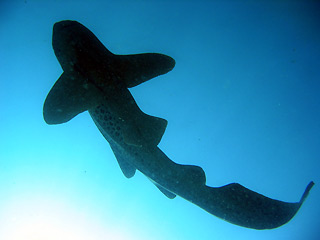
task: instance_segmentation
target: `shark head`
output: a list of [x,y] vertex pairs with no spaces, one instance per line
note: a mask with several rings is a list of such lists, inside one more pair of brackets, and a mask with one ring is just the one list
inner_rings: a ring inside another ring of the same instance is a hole
[[62,74],[50,91],[44,103],[43,113],[45,121],[49,124],[58,124],[66,122],[82,112],[96,107],[102,103],[106,98],[115,100],[120,99],[124,89],[136,86],[150,79],[166,73],[172,70],[175,65],[174,59],[164,54],[152,53],[125,55],[117,55],[110,52],[91,31],[78,22],[68,20],[55,23],[53,28],[52,45],[56,56],[64,72]]
[[52,41],[52,45],[56,56],[62,67],[64,71],[71,71],[78,67],[80,67],[75,71],[82,71],[95,70],[97,65],[101,65],[99,61],[103,60],[104,63],[112,57],[114,55],[109,51],[108,51],[93,33],[81,24],[75,21],[68,20],[55,23],[53,27]]

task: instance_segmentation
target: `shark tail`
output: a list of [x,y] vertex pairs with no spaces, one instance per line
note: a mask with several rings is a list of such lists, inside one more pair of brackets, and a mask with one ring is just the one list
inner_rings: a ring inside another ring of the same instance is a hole
[[302,205],[314,184],[313,182],[310,182],[306,188],[299,202],[285,202],[269,198],[246,188],[239,184],[235,183],[216,188],[205,186],[199,190],[196,197],[194,195],[192,202],[199,206],[210,213],[231,223],[245,227],[261,230],[264,229],[271,229],[279,227],[289,222],[296,214]]

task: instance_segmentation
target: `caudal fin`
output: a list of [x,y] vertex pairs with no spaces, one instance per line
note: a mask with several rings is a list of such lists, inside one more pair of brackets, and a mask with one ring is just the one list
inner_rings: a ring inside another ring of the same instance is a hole
[[198,192],[191,197],[191,201],[210,213],[231,223],[245,227],[256,229],[271,229],[276,228],[290,221],[295,215],[306,198],[314,183],[310,181],[304,192],[300,201],[291,203],[289,202],[285,202],[269,198],[248,189],[239,184],[235,183],[216,188],[204,186],[197,191]]

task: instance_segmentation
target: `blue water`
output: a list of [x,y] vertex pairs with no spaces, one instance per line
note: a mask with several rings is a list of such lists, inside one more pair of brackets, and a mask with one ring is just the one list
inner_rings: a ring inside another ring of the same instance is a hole
[[[316,240],[319,235],[320,195],[319,187],[320,105],[320,34],[319,1],[168,1],[142,0],[114,1],[2,0],[0,4],[0,108],[0,240],[99,240],[103,239],[124,240],[164,239],[169,240],[235,240],[247,239],[272,240]],[[202,166],[207,175],[207,185],[221,186],[235,181],[266,196],[285,201],[298,201],[308,182],[312,179],[316,183],[305,203],[293,220],[278,229],[259,231],[233,225],[217,218],[179,197],[170,201],[140,172],[133,179],[125,179],[108,144],[101,135],[86,111],[63,125],[48,126],[42,118],[42,106],[48,91],[62,72],[51,46],[52,27],[54,23],[66,19],[77,20],[93,31],[109,50],[117,54],[156,52],[167,54],[177,60],[174,70],[130,90],[142,110],[149,114],[167,119],[169,123],[159,147],[175,162]]]

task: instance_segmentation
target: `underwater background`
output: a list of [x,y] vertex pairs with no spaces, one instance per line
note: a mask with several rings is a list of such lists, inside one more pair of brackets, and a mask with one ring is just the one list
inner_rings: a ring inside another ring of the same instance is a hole
[[[319,189],[320,177],[320,30],[320,1],[270,1],[140,0],[88,1],[54,0],[1,0],[0,5],[0,108],[0,240],[99,240],[103,239],[124,240],[167,240],[224,239],[295,240],[304,239],[315,240],[320,238],[320,193]],[[296,216],[287,224],[277,229],[259,231],[236,226],[209,214],[195,205],[179,197],[173,200],[168,199],[140,172],[130,179],[124,177],[108,144],[98,130],[86,111],[65,124],[48,126],[43,120],[42,109],[45,97],[62,72],[51,45],[53,23],[67,19],[78,21],[91,30],[110,51],[117,54],[156,52],[172,56],[176,61],[176,66],[171,72],[130,89],[139,106],[145,113],[167,119],[168,126],[159,146],[169,158],[178,163],[199,165],[206,171],[207,185],[216,187],[235,182],[271,198],[292,202],[298,201],[310,180],[316,184]]]

